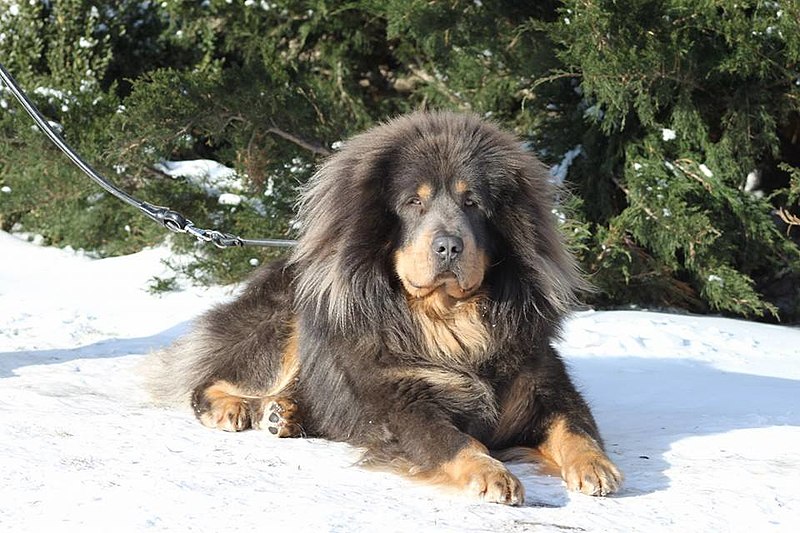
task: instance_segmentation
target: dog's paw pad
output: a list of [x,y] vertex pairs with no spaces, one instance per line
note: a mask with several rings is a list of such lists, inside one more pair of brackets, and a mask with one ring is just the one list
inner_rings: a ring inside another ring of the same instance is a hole
[[268,434],[278,437],[294,437],[300,435],[302,431],[299,421],[297,402],[289,398],[278,397],[280,398],[265,399],[263,406],[263,413],[257,426],[258,429],[266,430]]

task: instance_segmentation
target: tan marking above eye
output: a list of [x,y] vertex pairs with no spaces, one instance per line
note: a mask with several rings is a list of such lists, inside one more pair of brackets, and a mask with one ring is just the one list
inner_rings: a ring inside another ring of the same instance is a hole
[[455,184],[455,192],[462,194],[467,192],[469,188],[467,183],[466,182],[462,180],[458,180]]
[[429,183],[424,183],[419,185],[416,191],[417,196],[422,200],[425,201],[430,199],[433,193],[433,188]]

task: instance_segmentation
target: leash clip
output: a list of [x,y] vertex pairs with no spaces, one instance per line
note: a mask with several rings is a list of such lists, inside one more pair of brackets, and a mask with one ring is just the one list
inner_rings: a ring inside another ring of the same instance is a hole
[[216,230],[207,230],[195,227],[189,220],[184,228],[184,232],[196,237],[198,240],[212,243],[219,248],[226,248],[236,246],[243,246],[241,239],[233,235],[220,232]]

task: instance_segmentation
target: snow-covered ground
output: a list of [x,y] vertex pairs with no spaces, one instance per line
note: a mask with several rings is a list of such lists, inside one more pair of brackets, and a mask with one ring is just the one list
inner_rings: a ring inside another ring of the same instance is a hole
[[611,456],[627,475],[621,493],[604,499],[566,492],[559,479],[537,473],[531,466],[516,465],[511,468],[525,483],[528,500],[520,509],[471,502],[396,478],[355,468],[356,452],[345,445],[316,440],[274,440],[259,432],[225,433],[204,428],[187,412],[162,410],[148,405],[135,370],[146,353],[175,339],[191,318],[232,293],[228,288],[191,288],[156,296],[145,291],[151,277],[169,274],[160,261],[169,254],[163,247],[124,257],[96,260],[68,251],[37,246],[0,232],[0,531],[378,531],[382,532],[463,531],[671,531],[800,531],[800,330],[726,319],[638,312],[586,312],[570,320],[561,349],[598,418]]

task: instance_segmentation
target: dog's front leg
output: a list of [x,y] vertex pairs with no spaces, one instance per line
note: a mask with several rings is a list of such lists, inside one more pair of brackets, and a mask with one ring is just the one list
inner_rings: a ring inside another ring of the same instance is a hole
[[[495,449],[500,450],[494,455],[503,459],[539,462],[542,457],[558,469],[568,488],[591,495],[605,496],[618,490],[622,481],[622,474],[606,453],[595,421],[587,404],[570,380],[560,359],[554,354],[547,365],[536,365],[523,369],[507,387],[503,396],[500,418],[490,444]],[[501,449],[515,447],[505,451]]]
[[488,449],[482,443],[458,429],[453,423],[446,411],[432,399],[425,400],[425,395],[418,390],[406,399],[396,382],[391,403],[386,402],[387,394],[373,405],[390,406],[373,411],[384,423],[375,425],[367,442],[366,463],[381,468],[386,468],[420,481],[444,486],[484,501],[513,505],[520,505],[524,499],[524,488],[517,478],[511,474],[502,462],[490,456]]
[[524,500],[524,488],[518,479],[510,473],[504,464],[490,456],[486,447],[475,439],[469,438],[468,443],[459,450],[455,455],[448,458],[442,457],[437,467],[415,476],[423,480],[444,485],[489,502],[513,505],[521,505]]

